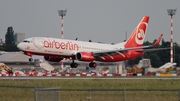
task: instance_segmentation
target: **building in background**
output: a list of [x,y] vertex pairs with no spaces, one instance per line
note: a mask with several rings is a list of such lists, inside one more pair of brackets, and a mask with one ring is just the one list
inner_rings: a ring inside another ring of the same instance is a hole
[[25,39],[25,34],[23,33],[15,33],[14,36],[14,40],[15,44],[17,44],[21,42]]
[[4,40],[0,39],[0,46],[3,45],[3,41]]

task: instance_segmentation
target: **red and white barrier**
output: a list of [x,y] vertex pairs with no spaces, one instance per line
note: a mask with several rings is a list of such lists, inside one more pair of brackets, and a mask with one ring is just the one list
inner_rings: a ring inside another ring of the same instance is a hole
[[[51,72],[36,72],[38,71],[32,72],[24,72],[24,73],[21,71],[16,71],[12,74],[7,73],[9,72],[0,72],[0,77],[7,76],[51,76],[49,77],[53,76],[68,77],[124,77],[128,76],[126,77],[137,76],[144,76],[140,73],[136,74],[131,73],[123,74],[110,74],[106,73],[102,74],[98,73],[80,73],[76,74],[72,73],[61,73],[61,74],[54,72],[49,73]],[[156,73],[155,77],[156,76],[160,76],[158,77],[163,76],[177,76],[177,74],[164,74]],[[151,73],[147,73],[146,76],[152,76],[152,74]]]

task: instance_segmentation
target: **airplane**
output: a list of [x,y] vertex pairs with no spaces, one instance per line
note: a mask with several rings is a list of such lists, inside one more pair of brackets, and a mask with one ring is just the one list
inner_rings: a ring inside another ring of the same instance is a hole
[[165,69],[173,67],[171,68],[174,68],[177,64],[178,63],[174,63],[168,62],[158,68],[162,69],[165,68]]
[[[46,37],[34,37],[28,38],[21,42],[17,45],[18,49],[24,52],[24,54],[28,55],[28,56],[32,57],[32,55],[40,55],[44,56],[44,59],[51,62],[59,62],[64,59],[70,59],[73,61],[70,65],[71,68],[76,68],[79,66],[78,65],[74,60],[89,62],[89,67],[95,68],[97,66],[96,61],[105,62],[115,62],[128,60],[132,60],[143,55],[146,51],[162,50],[163,49],[155,48],[155,49],[152,47],[158,46],[162,38],[163,34],[161,34],[157,41],[153,44],[148,46],[144,46],[143,44],[145,37],[148,24],[150,16],[144,16],[135,29],[127,41],[121,43],[113,44],[107,44],[91,42],[72,40],[66,39],[62,39]],[[33,61],[33,59],[29,57],[29,61]]]
[[166,72],[174,70],[174,68],[177,64],[178,63],[174,63],[168,62],[158,68],[151,67],[151,65],[148,69],[148,72],[153,73],[168,73]]

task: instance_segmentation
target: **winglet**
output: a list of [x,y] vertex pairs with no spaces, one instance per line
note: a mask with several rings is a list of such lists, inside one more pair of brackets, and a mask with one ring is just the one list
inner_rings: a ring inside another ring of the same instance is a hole
[[161,34],[157,41],[151,46],[158,46],[159,45],[161,40],[162,40],[163,34]]

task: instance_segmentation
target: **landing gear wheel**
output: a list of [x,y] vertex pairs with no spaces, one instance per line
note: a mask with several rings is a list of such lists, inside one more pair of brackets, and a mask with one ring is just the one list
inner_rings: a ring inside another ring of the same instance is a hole
[[76,63],[72,63],[70,64],[71,68],[77,68],[78,66],[78,64]]
[[33,60],[33,58],[29,58],[29,61],[32,62]]
[[92,63],[89,63],[89,67],[94,68],[98,65],[94,62],[90,62]]

